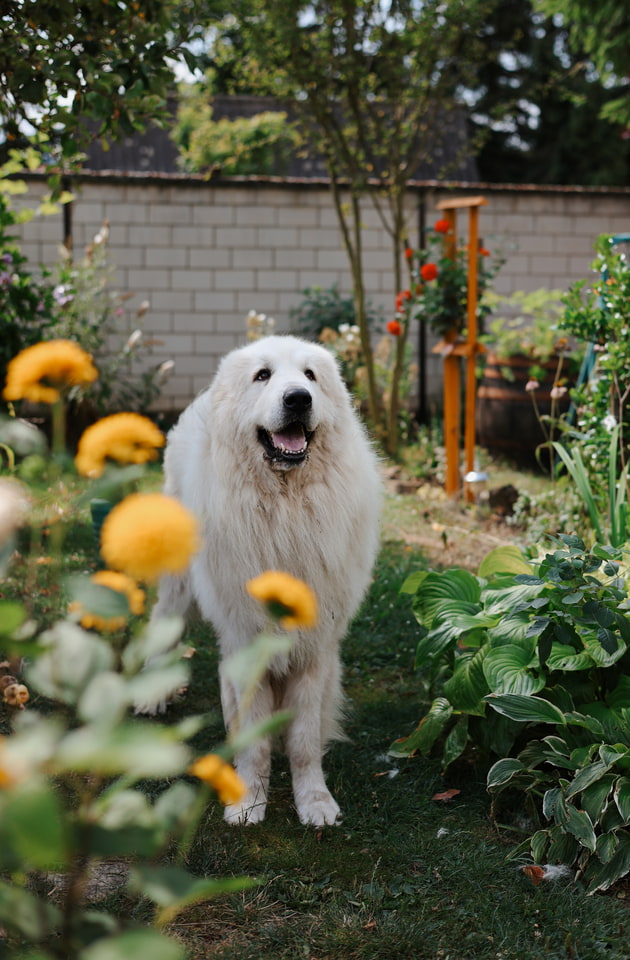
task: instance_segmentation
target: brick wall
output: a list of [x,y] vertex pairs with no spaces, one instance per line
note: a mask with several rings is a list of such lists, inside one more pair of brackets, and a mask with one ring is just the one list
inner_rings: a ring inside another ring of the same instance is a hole
[[[146,299],[152,304],[144,320],[146,332],[156,341],[152,354],[155,362],[173,358],[176,370],[164,388],[160,408],[181,409],[208,382],[222,353],[245,341],[245,316],[251,308],[275,317],[279,331],[289,330],[289,311],[300,303],[305,287],[336,287],[349,296],[352,286],[336,217],[326,184],[210,183],[178,176],[142,177],[100,175],[83,177],[73,184],[72,235],[77,257],[106,218],[110,223],[109,255],[116,266],[115,284],[120,292],[135,291],[138,303]],[[454,191],[458,195],[485,195],[489,203],[480,209],[480,233],[487,248],[502,249],[507,259],[493,286],[500,294],[543,287],[565,289],[571,282],[589,275],[594,239],[601,233],[630,231],[630,189],[612,192],[574,188],[471,187]],[[373,303],[391,311],[394,295],[389,239],[373,206],[366,200],[362,223],[367,293]],[[62,215],[34,219],[22,227],[23,250],[33,265],[55,263],[64,234]],[[410,190],[407,205],[410,241],[417,243],[422,206],[428,225],[434,221],[436,202],[447,195],[444,189],[429,187]],[[441,381],[439,360],[428,354],[427,386],[430,397],[439,397]],[[31,204],[46,187],[35,179],[21,202]],[[466,214],[459,213],[458,233],[465,234]]]

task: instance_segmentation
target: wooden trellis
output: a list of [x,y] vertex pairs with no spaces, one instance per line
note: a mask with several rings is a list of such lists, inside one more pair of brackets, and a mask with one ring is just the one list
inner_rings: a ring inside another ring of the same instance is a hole
[[[464,439],[465,473],[474,470],[476,386],[476,356],[485,349],[478,341],[477,307],[478,289],[479,207],[488,204],[484,196],[443,200],[436,207],[449,223],[449,230],[445,237],[445,254],[455,261],[457,254],[457,210],[468,210],[468,257],[466,339],[461,338],[455,328],[447,332],[444,337],[434,348],[434,352],[442,354],[444,362],[443,392],[444,414],[444,439],[446,451],[446,472],[445,491],[450,496],[457,496],[461,487],[460,456],[460,422],[461,358],[465,359],[466,378],[465,384]],[[471,502],[474,498],[474,493],[467,487],[466,496]]]

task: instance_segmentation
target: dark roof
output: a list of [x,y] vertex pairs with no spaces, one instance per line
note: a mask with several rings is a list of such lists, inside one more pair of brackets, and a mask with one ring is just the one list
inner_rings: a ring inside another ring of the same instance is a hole
[[[108,150],[104,149],[99,141],[93,141],[86,151],[88,157],[82,166],[85,171],[135,172],[148,174],[182,172],[178,160],[178,150],[167,129],[151,123],[147,128],[110,145]],[[477,166],[473,156],[464,148],[467,141],[466,117],[464,111],[452,111],[440,120],[440,127],[447,130],[441,146],[436,146],[432,159],[421,163],[413,177],[418,180],[441,180],[445,178],[473,182],[478,178]],[[213,101],[213,117],[218,120],[224,118],[250,117],[267,110],[280,110],[284,108],[273,97],[239,96],[214,96]],[[305,179],[327,177],[327,170],[321,157],[295,155],[283,172],[287,177]],[[176,105],[173,101],[172,110],[174,116]]]

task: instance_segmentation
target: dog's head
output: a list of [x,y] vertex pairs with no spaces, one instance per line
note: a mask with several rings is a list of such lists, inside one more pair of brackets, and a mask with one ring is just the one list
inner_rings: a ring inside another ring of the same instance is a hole
[[289,470],[304,463],[328,430],[335,428],[343,407],[349,405],[349,399],[334,360],[325,348],[291,336],[273,336],[252,343],[229,354],[222,363],[212,389],[214,410],[221,415],[227,413],[226,405],[232,404],[233,442],[256,443],[266,461],[274,470]]

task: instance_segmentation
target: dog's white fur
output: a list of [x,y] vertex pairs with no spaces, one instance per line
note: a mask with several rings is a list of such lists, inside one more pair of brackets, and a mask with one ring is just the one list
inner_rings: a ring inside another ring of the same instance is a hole
[[[290,654],[273,661],[250,706],[248,722],[256,722],[278,709],[290,709],[293,717],[284,733],[296,805],[301,822],[316,825],[335,823],[340,811],[323,778],[322,758],[326,742],[338,736],[342,696],[339,644],[368,587],[377,550],[380,485],[377,461],[331,354],[321,346],[290,336],[272,336],[233,351],[223,359],[211,386],[186,409],[170,434],[165,457],[165,492],[180,499],[201,522],[203,546],[184,577],[162,578],[154,616],[185,612],[192,598],[218,635],[222,660],[250,643],[266,625],[265,610],[245,592],[245,582],[269,569],[285,571],[309,584],[319,600],[319,624],[311,630],[297,631]],[[227,821],[255,823],[265,816],[272,745],[266,737],[237,757],[236,765],[249,790],[243,802],[225,808]],[[224,675],[220,676],[224,720],[229,730],[238,710],[238,691]],[[305,422],[306,455],[287,426],[297,405]],[[260,440],[260,428],[289,450],[265,449]]]

